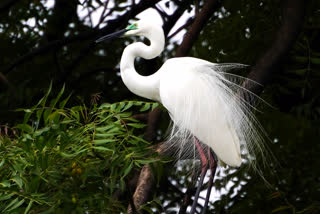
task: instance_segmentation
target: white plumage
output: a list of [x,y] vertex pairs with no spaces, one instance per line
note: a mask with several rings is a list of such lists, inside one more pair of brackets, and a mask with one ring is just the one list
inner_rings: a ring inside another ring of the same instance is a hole
[[[150,59],[159,55],[162,51],[164,47],[164,36],[162,27],[143,20],[141,20],[136,23],[126,28],[125,36],[135,35],[144,36],[150,40],[150,46],[137,42],[126,47],[123,53],[120,64],[121,76],[125,84],[129,90],[138,95],[149,99],[161,102],[169,112],[174,124],[169,140],[173,142],[178,136],[180,144],[190,140],[190,136],[195,136],[202,142],[211,147],[219,159],[231,166],[240,166],[242,161],[241,158],[240,143],[244,146],[247,151],[253,150],[253,142],[257,149],[261,149],[259,143],[260,137],[254,126],[254,116],[250,111],[247,104],[240,98],[236,91],[245,90],[240,86],[226,78],[229,75],[223,72],[224,66],[199,59],[190,57],[174,58],[167,60],[159,70],[155,74],[148,76],[141,76],[135,71],[134,64],[135,57],[141,57],[146,59]],[[226,67],[237,67],[237,64],[230,64]]]
[[[238,123],[234,123],[230,112],[233,111],[237,104],[233,96],[233,92],[225,85],[223,76],[212,69],[213,64],[203,60],[189,57],[183,58],[174,58],[167,61],[160,70],[161,74],[160,81],[160,98],[162,103],[169,111],[175,126],[174,130],[183,133],[190,132],[202,142],[210,146],[220,159],[227,164],[231,166],[240,166],[241,162],[240,145],[239,137],[236,133]],[[187,136],[187,134],[179,134],[182,136]]]

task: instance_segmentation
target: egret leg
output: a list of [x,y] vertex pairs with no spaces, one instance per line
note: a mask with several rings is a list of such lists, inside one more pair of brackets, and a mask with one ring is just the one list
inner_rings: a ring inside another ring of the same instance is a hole
[[207,193],[203,210],[202,209],[202,214],[205,214],[207,209],[208,204],[211,192],[213,184],[214,177],[216,172],[217,164],[217,160],[216,162],[215,156],[213,152],[209,147],[208,149],[209,165],[210,173],[210,177],[209,177]]
[[201,145],[199,141],[196,137],[194,137],[195,141],[195,145],[197,150],[198,150],[200,156],[201,164],[201,169],[200,180],[195,194],[193,203],[191,209],[190,214],[194,214],[196,209],[199,196],[203,182],[205,176],[208,169],[208,160]]

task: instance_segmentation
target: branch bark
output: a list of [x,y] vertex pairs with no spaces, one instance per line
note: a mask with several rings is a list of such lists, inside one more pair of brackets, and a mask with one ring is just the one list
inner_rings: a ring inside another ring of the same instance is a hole
[[[275,38],[273,43],[270,47],[257,61],[255,65],[251,70],[247,78],[257,82],[262,85],[253,84],[248,80],[244,82],[242,86],[258,96],[261,93],[266,85],[271,81],[272,77],[277,70],[279,70],[279,66],[281,62],[287,55],[297,39],[304,20],[306,2],[303,0],[287,0],[283,7],[282,23],[279,29],[276,33]],[[248,94],[242,94],[244,99],[252,104],[255,102],[254,98]]]
[[136,189],[133,196],[133,200],[134,208],[131,204],[129,205],[127,213],[130,214],[134,213],[134,211],[135,209],[137,213],[140,213],[139,208],[142,205],[146,203],[146,199],[149,198],[150,193],[154,182],[153,179],[152,175],[152,171],[149,165],[144,165],[140,173]]
[[183,41],[177,50],[176,55],[176,57],[179,57],[186,56],[189,52],[201,31],[209,19],[212,15],[214,11],[220,7],[220,1],[218,0],[207,0],[204,5],[197,17],[195,17],[195,19],[190,29],[186,34],[183,40]]

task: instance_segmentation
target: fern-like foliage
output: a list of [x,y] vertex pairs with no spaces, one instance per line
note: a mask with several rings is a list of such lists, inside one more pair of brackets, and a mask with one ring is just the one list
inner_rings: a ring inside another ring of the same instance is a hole
[[90,109],[83,105],[66,108],[65,106],[70,96],[62,100],[64,87],[56,97],[49,102],[51,85],[48,92],[36,105],[29,109],[17,109],[24,112],[24,121],[15,127],[17,134],[13,137],[0,136],[0,213],[116,213],[125,212],[129,200],[124,197],[128,191],[128,182],[142,165],[160,162],[158,155],[150,149],[150,143],[142,139],[140,129],[146,126],[133,118],[128,110],[146,111],[157,106],[157,103],[131,101],[95,106]]

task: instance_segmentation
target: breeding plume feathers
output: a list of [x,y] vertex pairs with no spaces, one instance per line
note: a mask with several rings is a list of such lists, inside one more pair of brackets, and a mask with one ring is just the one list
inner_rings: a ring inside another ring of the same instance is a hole
[[[168,109],[173,122],[171,130],[168,139],[168,145],[171,147],[180,148],[178,156],[192,156],[194,153],[193,138],[196,137],[203,143],[211,147],[219,159],[223,162],[231,166],[239,167],[242,162],[241,153],[241,149],[250,155],[251,159],[255,158],[256,151],[263,152],[263,141],[259,132],[260,126],[252,112],[252,107],[245,100],[240,97],[240,92],[251,93],[239,85],[239,81],[241,77],[224,72],[229,69],[239,68],[245,66],[240,64],[216,64],[190,57],[184,57],[182,58],[174,58],[167,61],[160,70],[161,75],[160,80],[160,96],[162,104]],[[182,151],[188,154],[181,154]],[[166,67],[170,67],[170,71]],[[189,151],[185,149],[189,147]],[[170,72],[170,75],[165,73]]]

